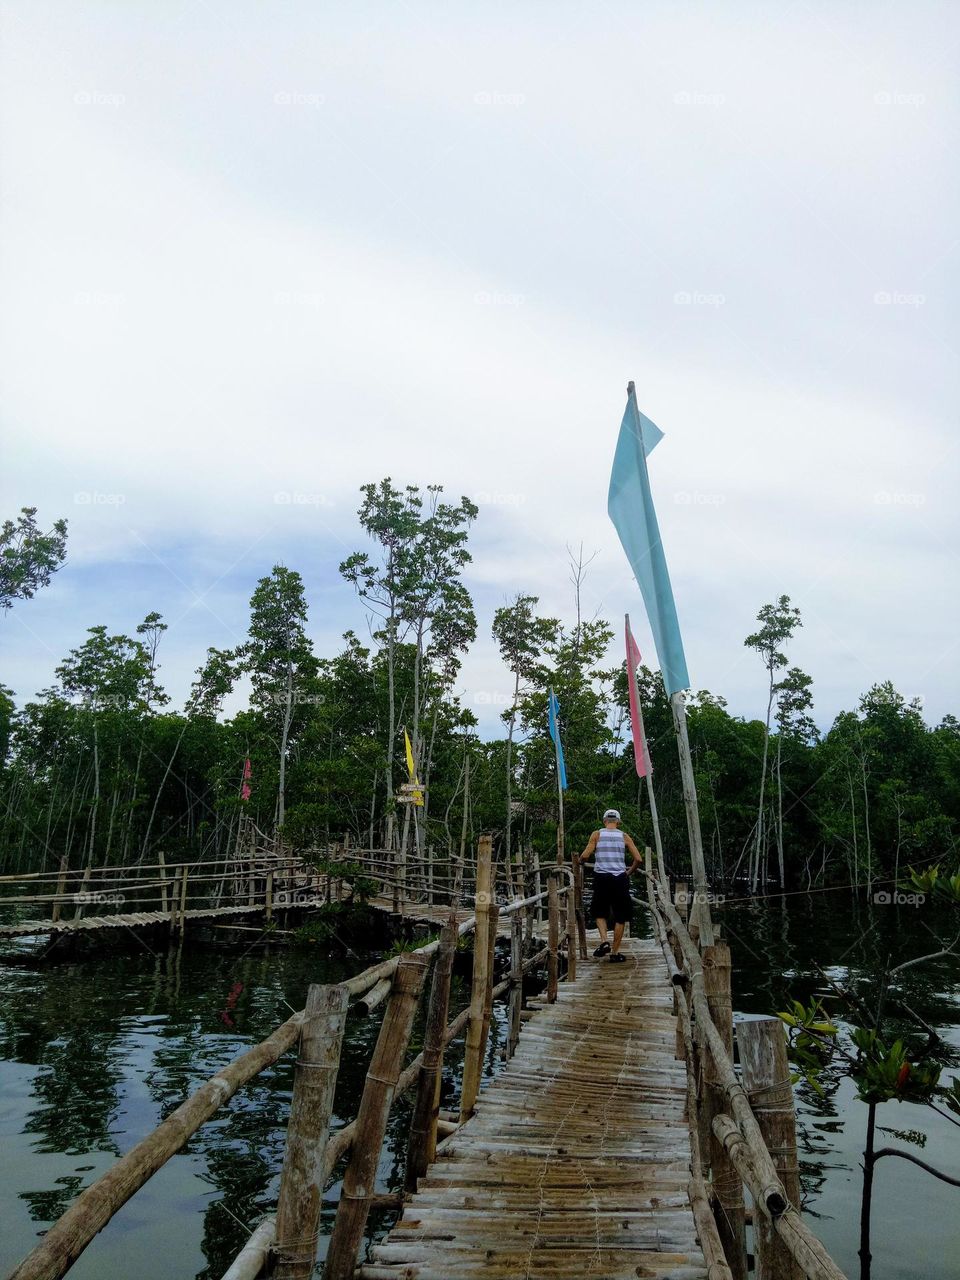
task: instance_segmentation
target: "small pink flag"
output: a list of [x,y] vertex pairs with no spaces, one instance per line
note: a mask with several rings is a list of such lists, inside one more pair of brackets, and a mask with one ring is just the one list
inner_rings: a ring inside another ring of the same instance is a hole
[[626,659],[630,713],[636,769],[638,776],[643,777],[653,770],[646,746],[643,728],[642,712],[640,707],[635,670],[641,661],[641,654],[630,629],[629,615],[625,616],[625,628]]
[[243,778],[241,790],[241,798],[245,801],[249,800],[251,793],[250,781],[252,776],[252,772],[250,759],[246,757],[243,773]]

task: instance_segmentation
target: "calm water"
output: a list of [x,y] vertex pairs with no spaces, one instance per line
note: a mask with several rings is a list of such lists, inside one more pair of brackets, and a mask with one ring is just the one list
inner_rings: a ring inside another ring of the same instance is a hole
[[[337,981],[377,957],[325,958],[314,949],[218,950],[188,946],[182,952],[146,950],[48,966],[39,970],[0,968],[0,1215],[0,1267],[5,1271],[27,1252],[74,1196],[161,1120],[197,1085],[301,1006],[308,981]],[[249,1084],[121,1210],[72,1269],[77,1280],[135,1276],[142,1280],[220,1277],[259,1215],[274,1208],[292,1080],[292,1054]],[[825,894],[762,905],[728,904],[721,912],[734,953],[734,1007],[744,1012],[768,1012],[823,988],[814,961],[838,978],[871,977],[887,963],[938,949],[914,908],[864,908],[843,895]],[[845,1082],[833,1081],[822,1099],[804,1085],[798,1089],[803,1178],[816,1229],[847,1275],[857,1275],[860,1168],[866,1111]],[[960,1193],[905,1162],[888,1159],[878,1164],[874,1208],[874,1280],[960,1278]],[[903,973],[903,998],[945,1036],[960,1062],[960,964],[951,957]],[[925,1107],[893,1103],[880,1107],[878,1125],[925,1134],[925,1147],[906,1147],[943,1171],[960,1177],[960,1131]],[[350,1014],[336,1101],[337,1127],[355,1116],[365,1068],[380,1019]],[[380,1190],[400,1185],[408,1107],[396,1106],[380,1168]],[[488,1071],[495,1071],[504,1028],[499,1018],[492,1029]],[[460,1072],[455,1049],[446,1058],[451,1098]],[[923,913],[922,919],[947,938],[950,918]],[[329,1192],[323,1227],[329,1232],[338,1186]],[[452,1006],[462,1008],[468,993],[456,978]],[[888,1134],[878,1135],[884,1145],[902,1145]],[[371,1223],[374,1235],[386,1227],[382,1218]]]

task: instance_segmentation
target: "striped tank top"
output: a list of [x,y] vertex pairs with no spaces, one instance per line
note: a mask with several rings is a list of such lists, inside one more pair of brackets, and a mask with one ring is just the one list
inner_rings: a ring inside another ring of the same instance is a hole
[[604,828],[599,831],[595,854],[594,873],[618,875],[626,873],[625,860],[625,847],[624,836],[621,830]]

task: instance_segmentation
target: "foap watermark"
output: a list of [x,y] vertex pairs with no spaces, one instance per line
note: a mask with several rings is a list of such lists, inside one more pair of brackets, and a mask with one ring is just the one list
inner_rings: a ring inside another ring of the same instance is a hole
[[484,306],[521,307],[527,299],[523,293],[498,291],[480,290],[473,295],[474,304]]
[[273,99],[274,104],[283,107],[305,107],[313,109],[317,109],[325,104],[326,98],[323,93],[286,90],[275,92]]
[[101,106],[113,108],[118,108],[126,102],[126,96],[121,93],[109,93],[93,90],[75,92],[73,99],[76,106]]
[[78,905],[122,905],[126,900],[125,894],[114,891],[81,891],[72,894],[73,902]]
[[293,908],[311,906],[316,903],[316,893],[300,890],[284,890],[275,891],[273,898],[273,907],[278,908]]
[[73,502],[77,505],[114,506],[124,505],[126,501],[126,495],[117,493],[104,493],[94,490],[92,491],[79,491],[74,494]]
[[892,306],[904,306],[918,308],[926,303],[926,295],[922,293],[880,290],[874,293],[873,300],[875,305]]
[[676,292],[673,296],[674,305],[685,306],[704,306],[718,308],[724,305],[726,301],[725,295],[718,293],[710,293],[695,291],[682,290]]
[[508,92],[497,90],[476,91],[473,97],[474,104],[480,106],[502,106],[517,107],[526,104],[526,95],[519,92]]
[[490,705],[505,706],[510,704],[512,700],[510,695],[499,692],[494,692],[481,690],[476,692],[474,699],[475,704],[480,705]]
[[672,98],[675,105],[709,107],[720,107],[726,102],[726,95],[721,93],[688,90],[676,91]]
[[919,906],[924,904],[926,898],[923,893],[911,892],[906,892],[899,890],[878,890],[873,893],[872,898],[873,905],[896,905]]
[[311,493],[296,491],[277,491],[273,497],[274,503],[278,505],[305,506],[328,506],[332,505],[327,495],[319,493]]
[[269,704],[280,706],[286,706],[289,699],[291,705],[323,705],[326,699],[324,694],[312,694],[297,690],[291,690],[288,696],[287,691],[270,691],[265,696],[265,701]]
[[884,90],[874,94],[873,100],[876,105],[883,106],[905,106],[916,108],[923,106],[927,100],[925,94],[916,92],[906,92],[899,90]]
[[675,900],[676,904],[692,906],[698,903],[704,903],[708,905],[722,905],[726,900],[726,895],[715,893],[711,891],[701,891],[689,888],[685,890],[681,888],[677,890]]
[[476,505],[518,506],[524,503],[526,499],[525,494],[499,492],[495,491],[480,491],[474,495],[473,500]]
[[73,302],[76,306],[96,308],[117,308],[126,302],[125,294],[117,293],[85,290],[74,293]]
[[723,505],[727,500],[725,494],[700,492],[701,491],[679,491],[674,494],[674,502],[680,505],[711,506]]
[[888,491],[879,491],[872,497],[875,505],[892,506],[918,507],[925,505],[926,495],[922,493],[915,493]]
[[323,306],[325,301],[324,295],[318,292],[310,292],[286,290],[274,292],[274,306],[297,307],[317,309]]

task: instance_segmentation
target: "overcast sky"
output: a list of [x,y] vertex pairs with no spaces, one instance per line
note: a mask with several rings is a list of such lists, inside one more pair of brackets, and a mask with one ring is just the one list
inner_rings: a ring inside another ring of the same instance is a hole
[[520,590],[539,594],[544,612],[572,615],[566,544],[593,552],[584,601],[618,627],[629,609],[644,657],[654,657],[638,591],[606,514],[606,490],[628,379],[665,438],[651,459],[651,475],[694,687],[722,693],[738,715],[763,714],[763,668],[742,643],[761,604],[789,593],[805,619],[789,657],[812,674],[820,724],[882,678],[923,699],[928,721],[958,711],[957,505],[958,11],[954,3],[677,3],[226,3],[42,3],[2,4],[2,516],[36,505],[42,525],[69,518],[69,561],[50,587],[0,620],[0,677],[22,700],[52,682],[55,664],[97,623],[127,634],[154,608],[168,621],[161,673],[178,704],[207,648],[240,642],[255,581],[280,560],[304,575],[317,651],[329,655],[348,626],[366,635],[364,613],[336,568],[363,540],[355,521],[359,485],[377,479],[440,484],[479,503],[470,576],[481,632],[463,667],[462,694],[489,732],[509,683],[489,634],[493,609]]

